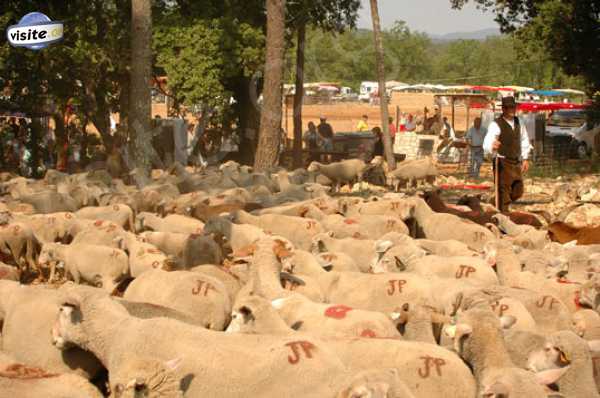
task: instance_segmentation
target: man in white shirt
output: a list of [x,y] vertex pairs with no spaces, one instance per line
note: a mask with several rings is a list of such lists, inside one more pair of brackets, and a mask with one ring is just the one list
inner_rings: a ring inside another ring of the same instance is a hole
[[468,131],[465,137],[466,141],[469,143],[471,155],[471,178],[478,179],[480,175],[480,169],[484,159],[483,143],[486,135],[486,130],[481,126],[482,118],[475,118],[473,126]]
[[525,126],[521,124],[515,115],[517,106],[514,97],[504,97],[502,101],[502,116],[490,124],[483,145],[484,151],[494,156],[494,170],[496,190],[496,205],[501,212],[507,212],[509,204],[519,199],[524,193],[522,174],[529,170],[528,156],[531,148],[528,135]]

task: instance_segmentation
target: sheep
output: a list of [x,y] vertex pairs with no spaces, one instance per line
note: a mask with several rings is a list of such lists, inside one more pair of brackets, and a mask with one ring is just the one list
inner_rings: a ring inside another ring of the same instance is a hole
[[431,191],[425,192],[422,197],[435,213],[445,213],[452,214],[461,218],[467,219],[481,225],[485,225],[492,221],[492,215],[488,213],[473,210],[469,211],[463,211],[446,205],[440,197],[442,191]]
[[239,275],[232,270],[222,266],[207,264],[203,264],[190,269],[191,272],[194,272],[209,276],[218,280],[223,284],[227,291],[231,302],[233,303],[244,282]]
[[[124,299],[139,302],[145,302],[172,308],[188,315],[197,320],[205,327],[215,330],[223,330],[228,322],[231,309],[231,303],[227,290],[219,280],[206,275],[181,271],[167,272],[157,269],[146,272],[132,282],[128,287],[123,296]],[[188,292],[188,296],[182,295],[183,292]]]
[[307,220],[303,218],[290,216],[269,214],[258,216],[254,216],[243,211],[236,211],[233,216],[233,220],[239,224],[247,224],[256,226],[273,234],[282,236],[290,241],[297,249],[310,250],[311,244],[311,239],[315,236],[325,231],[323,227],[318,221],[312,220]]
[[350,272],[327,272],[320,266],[311,262],[295,261],[293,256],[283,258],[283,270],[303,278],[308,275],[318,282],[327,303],[339,303],[359,309],[384,312],[388,313],[394,311],[399,300],[410,301],[416,298],[422,298],[428,302],[433,302],[433,293],[427,281],[419,275],[407,273],[402,274],[392,273],[369,274]]
[[312,162],[307,169],[308,172],[319,172],[331,180],[335,184],[334,192],[339,192],[340,184],[351,183],[355,181],[362,182],[363,173],[367,166],[362,159],[350,159],[325,165],[315,161]]
[[8,265],[4,263],[0,262],[0,280],[18,281],[20,280],[21,272],[16,268]]
[[188,217],[175,214],[169,215],[164,218],[161,218],[154,214],[146,212],[141,212],[136,217],[136,230],[139,232],[149,229],[154,231],[165,232],[188,233],[195,233],[199,234],[203,232],[204,225],[201,221]]
[[19,265],[23,271],[28,266],[32,270],[38,269],[35,259],[39,250],[40,245],[31,227],[25,223],[19,222],[14,222],[0,226],[0,251],[7,251],[12,256],[15,263]]
[[472,250],[464,243],[456,240],[438,241],[423,239],[418,239],[414,241],[421,248],[429,253],[444,257],[459,256],[475,256],[479,254]]
[[360,270],[353,258],[349,255],[345,253],[341,252],[323,252],[325,253],[320,253],[316,256],[318,261],[322,264],[324,269],[328,269],[334,271],[339,271],[360,272]]
[[68,233],[68,235],[73,237],[70,245],[81,244],[91,244],[104,246],[114,248],[118,248],[118,242],[117,238],[125,236],[126,232],[124,229],[113,223],[105,222],[102,220],[91,221],[93,220],[81,220],[77,219],[72,225]]
[[425,304],[419,303],[404,303],[401,307],[391,314],[392,318],[403,328],[403,338],[410,341],[416,341],[433,344],[437,344],[433,331],[433,323],[442,324],[451,322],[451,317],[440,315],[431,307]]
[[346,201],[340,201],[339,208],[340,213],[347,217],[375,215],[393,216],[405,221],[412,217],[413,209],[413,203],[408,200],[402,199],[383,199],[381,200],[365,202],[360,202],[353,204]]
[[100,391],[82,377],[74,374],[64,373],[53,373],[37,367],[31,367],[15,361],[4,355],[0,360],[0,390],[3,396],[21,397],[74,398],[102,398]]
[[146,231],[139,235],[142,239],[142,240],[155,246],[167,255],[179,257],[182,253],[190,234],[182,233],[164,232]]
[[348,238],[340,239],[334,238],[332,232],[316,234],[312,241],[310,250],[315,255],[325,252],[340,252],[348,254],[354,259],[355,263],[362,272],[370,272],[371,261],[376,254],[376,240]]
[[267,237],[266,233],[258,227],[251,225],[239,224],[235,224],[229,220],[223,217],[213,217],[204,225],[204,234],[218,234],[224,237],[234,252],[254,243],[260,239]]
[[433,163],[432,159],[428,157],[423,159],[405,162],[401,164],[394,170],[388,173],[386,177],[388,185],[393,187],[394,191],[397,193],[401,184],[408,183],[410,186],[417,185],[419,181],[426,180],[430,183],[434,183],[439,173],[437,168]]
[[63,241],[68,235],[76,219],[75,213],[61,212],[63,213],[38,214],[29,216],[16,214],[11,215],[14,221],[25,223],[32,229],[35,236],[40,243]]
[[425,202],[420,198],[412,198],[414,217],[424,236],[417,236],[432,240],[442,241],[446,240],[455,239],[464,243],[472,250],[481,251],[486,242],[490,241],[495,239],[494,235],[487,229],[477,224],[460,218],[450,214],[440,213],[434,213]]
[[296,295],[274,300],[271,304],[286,324],[291,327],[298,325],[295,329],[313,335],[332,338],[349,337],[366,337],[397,338],[401,337],[394,324],[388,316],[378,312],[361,310],[338,304],[331,304],[315,303],[300,295]]
[[[457,352],[472,368],[479,387],[479,393],[485,397],[493,391],[495,386],[499,386],[506,390],[506,396],[535,397],[546,398],[546,392],[530,372],[515,367],[510,358],[503,338],[501,328],[509,325],[510,321],[507,317],[498,318],[489,310],[475,308],[461,314],[455,325],[447,325],[443,331],[454,340],[454,347]],[[556,380],[544,379],[545,384],[550,384]]]
[[2,324],[2,351],[12,357],[18,362],[30,366],[39,366],[52,373],[73,373],[88,379],[95,377],[101,369],[101,365],[93,355],[76,347],[70,348],[62,352],[57,351],[52,345],[50,339],[45,338],[52,326],[61,303],[67,296],[62,292],[52,289],[20,285],[16,282],[0,280],[0,324]]
[[135,226],[134,223],[134,215],[133,211],[129,206],[122,204],[115,204],[110,206],[94,207],[84,207],[75,212],[76,217],[82,219],[99,220],[103,220],[115,223],[124,229],[128,228],[130,231],[134,231]]
[[528,368],[539,374],[559,375],[556,384],[560,392],[569,397],[578,398],[596,398],[600,397],[594,377],[594,369],[590,349],[594,347],[591,342],[587,342],[570,331],[559,331],[549,336],[544,348],[531,354],[528,361]]
[[548,225],[548,235],[551,240],[555,242],[564,243],[576,241],[578,245],[587,245],[600,244],[600,226],[594,227],[575,228],[563,222],[558,221]]
[[595,340],[600,339],[600,315],[596,312],[592,310],[588,309],[581,309],[573,314],[572,318],[573,326],[573,331],[579,336],[586,340]]
[[514,243],[528,249],[543,249],[548,242],[546,231],[540,231],[529,225],[519,225],[512,222],[509,217],[499,213],[493,216],[492,219],[497,223],[500,230],[509,236],[514,238]]
[[136,278],[144,272],[154,269],[170,270],[176,267],[177,260],[173,257],[168,257],[152,244],[143,242],[142,238],[128,232],[124,237],[116,238],[119,243],[119,249],[123,250],[129,257],[129,273],[131,277]]
[[[188,325],[164,318],[142,320],[131,317],[108,297],[74,294],[60,309],[55,326],[52,331],[53,342],[60,350],[70,343],[80,346],[95,354],[107,368],[110,374],[118,374],[120,369],[127,369],[126,363],[133,358],[152,358],[159,361],[168,361],[181,356],[182,360],[178,373],[184,375],[192,374],[185,392],[187,396],[216,396],[225,398],[244,396],[278,397],[284,396],[334,396],[336,389],[330,382],[346,372],[346,368],[334,352],[326,344],[307,336],[244,335],[235,333],[220,333]],[[293,383],[273,383],[274,378],[278,380],[297,380]],[[270,369],[268,378],[264,378],[264,369]]]
[[55,268],[57,261],[65,270],[65,274],[71,277],[76,283],[85,282],[102,288],[111,293],[117,286],[129,273],[129,260],[127,254],[121,250],[111,248],[103,246],[81,244],[63,245],[59,243],[46,243],[42,248],[39,258],[40,264],[46,264],[53,263],[50,280],[52,280],[55,272]]
[[115,398],[120,398],[145,396],[150,397],[183,398],[185,393],[182,389],[183,381],[183,375],[179,375],[177,371],[182,361],[181,358],[173,359],[169,361],[159,361],[155,359],[143,358],[133,358],[130,360],[126,360],[117,367],[110,375],[110,391]]
[[407,225],[400,219],[392,216],[370,215],[364,215],[350,218],[346,218],[338,214],[326,216],[320,220],[325,230],[333,232],[335,237],[339,239],[352,237],[358,239],[377,239],[389,232],[396,232],[407,235],[409,232]]

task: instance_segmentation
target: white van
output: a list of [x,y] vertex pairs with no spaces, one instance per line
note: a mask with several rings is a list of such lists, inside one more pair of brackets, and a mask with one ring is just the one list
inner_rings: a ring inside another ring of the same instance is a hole
[[373,82],[365,81],[361,83],[360,90],[359,100],[362,101],[366,102],[370,101],[372,95],[378,91],[378,82]]
[[585,158],[590,155],[594,145],[595,136],[600,132],[600,123],[592,127],[588,127],[586,119],[586,115],[584,110],[560,110],[553,113],[546,123],[546,134],[550,137],[567,136],[573,138],[573,148],[578,158]]

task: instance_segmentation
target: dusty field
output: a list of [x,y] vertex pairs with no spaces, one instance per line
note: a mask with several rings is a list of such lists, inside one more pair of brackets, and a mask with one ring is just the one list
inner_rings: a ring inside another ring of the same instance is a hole
[[[303,105],[303,130],[305,131],[309,122],[319,123],[319,117],[323,115],[327,117],[334,130],[343,132],[354,131],[363,114],[369,116],[369,127],[380,126],[380,109],[378,105],[372,106],[367,103],[352,102],[354,103],[346,103],[315,105]],[[411,113],[415,115],[422,115],[426,106],[432,113],[434,104],[432,94],[394,94],[389,105],[389,115],[395,119],[397,106],[401,112]],[[466,131],[466,108],[457,105],[455,112],[455,131]],[[290,137],[293,133],[293,108],[291,105],[283,109],[283,125]],[[442,106],[443,115],[451,119],[451,106]],[[470,121],[476,116],[477,110],[470,110]]]

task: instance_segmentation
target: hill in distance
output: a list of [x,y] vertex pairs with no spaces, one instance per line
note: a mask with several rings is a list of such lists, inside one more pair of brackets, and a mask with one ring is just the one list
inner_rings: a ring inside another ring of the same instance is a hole
[[499,28],[489,28],[480,30],[467,32],[455,32],[443,35],[429,34],[430,38],[435,42],[443,42],[459,40],[484,40],[488,37],[493,36],[498,36],[501,34]]

